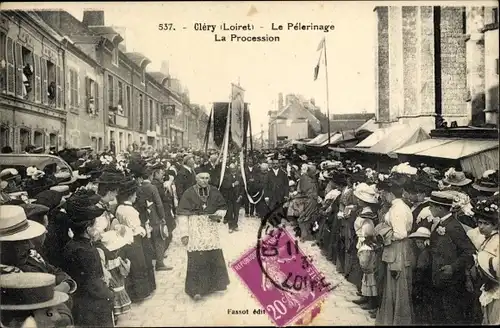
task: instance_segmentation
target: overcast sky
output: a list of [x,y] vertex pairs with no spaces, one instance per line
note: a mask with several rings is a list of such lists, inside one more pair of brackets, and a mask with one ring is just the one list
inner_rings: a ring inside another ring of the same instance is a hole
[[[267,111],[276,109],[278,93],[299,93],[308,98],[315,98],[317,104],[326,112],[326,94],[324,65],[320,70],[319,79],[313,82],[313,72],[319,56],[317,48],[322,38],[326,37],[329,83],[330,113],[375,112],[375,67],[374,56],[376,19],[373,10],[377,3],[373,2],[234,2],[194,2],[160,3],[156,2],[62,3],[26,3],[21,5],[34,8],[60,8],[69,12],[81,21],[85,9],[105,9],[105,24],[126,27],[126,41],[127,51],[138,51],[150,58],[152,62],[148,67],[149,71],[159,70],[162,60],[168,60],[171,74],[189,89],[191,101],[210,107],[210,102],[227,101],[230,91],[230,83],[239,81],[245,91],[245,101],[250,103],[253,131],[258,132],[262,123],[267,131]],[[280,42],[256,42],[252,43],[214,42],[215,35],[230,35],[231,32],[194,31],[193,24],[197,22],[211,24],[254,23],[256,30],[249,32],[234,32],[243,35],[272,35],[280,37]],[[308,31],[271,31],[271,23],[286,25],[290,23],[335,25],[334,32]],[[160,31],[157,26],[161,23],[172,23],[177,31]]]

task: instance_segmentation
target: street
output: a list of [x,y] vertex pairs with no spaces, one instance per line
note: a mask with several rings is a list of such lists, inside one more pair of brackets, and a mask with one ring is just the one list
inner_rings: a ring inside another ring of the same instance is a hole
[[[268,326],[273,324],[267,314],[253,314],[254,310],[261,308],[230,268],[228,269],[231,283],[225,293],[217,293],[195,303],[184,292],[184,277],[186,273],[187,255],[181,244],[174,241],[169,250],[166,262],[175,268],[171,271],[157,272],[157,290],[151,299],[145,301],[141,304],[133,304],[131,312],[120,317],[117,326],[125,327],[138,326],[226,326],[230,325],[247,326]],[[347,325],[352,326],[373,324],[374,320],[369,318],[368,312],[361,309],[349,300],[355,299],[355,288],[340,275],[336,273],[334,266],[321,255],[319,249],[307,243],[299,245],[306,255],[310,255],[318,269],[325,274],[333,285],[342,282],[338,288],[331,292],[323,306],[320,314],[314,319],[313,324],[322,326],[335,325]],[[221,241],[225,258],[228,263],[236,259],[245,251],[256,244],[257,231],[260,221],[255,218],[246,218],[241,210],[240,215],[239,231],[229,235],[227,226],[221,226]],[[229,310],[244,311],[248,310],[248,314],[228,314]]]

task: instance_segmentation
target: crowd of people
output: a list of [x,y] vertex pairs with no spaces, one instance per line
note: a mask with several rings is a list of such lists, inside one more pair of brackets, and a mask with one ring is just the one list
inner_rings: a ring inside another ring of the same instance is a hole
[[346,279],[356,286],[359,298],[352,301],[368,311],[379,325],[442,324],[500,324],[500,312],[498,210],[500,199],[498,192],[498,171],[486,171],[482,178],[473,180],[455,167],[443,172],[424,165],[413,167],[406,163],[395,166],[388,172],[379,172],[348,160],[308,159],[306,155],[285,153],[278,150],[247,153],[242,169],[238,153],[230,154],[225,162],[217,150],[210,153],[177,150],[159,153],[151,148],[130,147],[127,152],[115,154],[113,150],[100,154],[88,153],[70,162],[74,172],[69,182],[57,183],[63,175],[58,167],[49,171],[35,167],[3,169],[0,173],[1,319],[3,327],[17,327],[32,319],[40,326],[114,326],[122,314],[129,312],[132,304],[147,300],[156,291],[156,272],[172,270],[166,251],[177,237],[186,248],[188,258],[185,291],[194,301],[213,293],[226,290],[229,279],[218,233],[220,224],[225,224],[230,234],[238,233],[241,207],[248,219],[269,219],[270,213],[294,230],[301,243],[313,243]]

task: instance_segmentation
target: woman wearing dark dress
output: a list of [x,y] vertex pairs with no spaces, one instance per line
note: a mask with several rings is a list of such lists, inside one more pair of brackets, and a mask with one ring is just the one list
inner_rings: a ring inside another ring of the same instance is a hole
[[73,295],[73,313],[75,326],[85,326],[90,327],[100,326],[113,327],[113,294],[104,281],[104,275],[98,250],[93,243],[101,238],[94,229],[95,219],[101,215],[104,210],[97,207],[95,197],[91,197],[91,192],[81,190],[77,192],[67,200],[66,207],[70,221],[71,229],[74,235],[73,239],[68,242],[64,248],[63,254],[65,259],[62,268],[76,281],[78,288]]
[[145,257],[144,240],[148,234],[146,228],[141,225],[141,221],[139,217],[139,212],[131,205],[135,202],[138,185],[136,181],[131,178],[123,183],[119,191],[117,198],[119,204],[116,210],[116,218],[120,224],[124,225],[131,229],[134,239],[132,243],[123,248],[124,253],[124,257],[129,259],[131,263],[130,268],[130,272],[126,280],[125,287],[132,302],[138,302],[151,297],[155,288],[154,273],[152,278],[150,272],[152,265],[152,258]]

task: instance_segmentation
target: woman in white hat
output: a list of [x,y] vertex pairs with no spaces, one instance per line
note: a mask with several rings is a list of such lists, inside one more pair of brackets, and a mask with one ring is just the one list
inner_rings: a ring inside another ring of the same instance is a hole
[[[374,208],[378,203],[378,194],[374,186],[363,183],[359,183],[355,188],[353,193],[358,207],[360,210],[354,222],[354,228],[356,235],[356,255],[363,245],[366,238],[370,238],[374,236],[374,222],[377,218],[376,210]],[[353,261],[353,266],[350,273],[351,280],[361,292],[361,298],[352,302],[360,304],[362,309],[369,310],[374,310],[377,306],[376,302],[378,294],[377,289],[374,272],[375,267],[365,267],[364,269],[360,266],[359,255],[357,261]]]
[[484,235],[486,239],[479,248],[476,258],[476,265],[481,273],[484,283],[481,289],[482,292],[479,298],[483,312],[483,325],[500,325],[500,273],[499,269],[500,247],[500,241],[498,233],[499,223],[499,212],[500,202],[498,196],[494,196],[486,200],[482,200],[476,204],[473,210],[476,217],[477,217],[479,230]]

